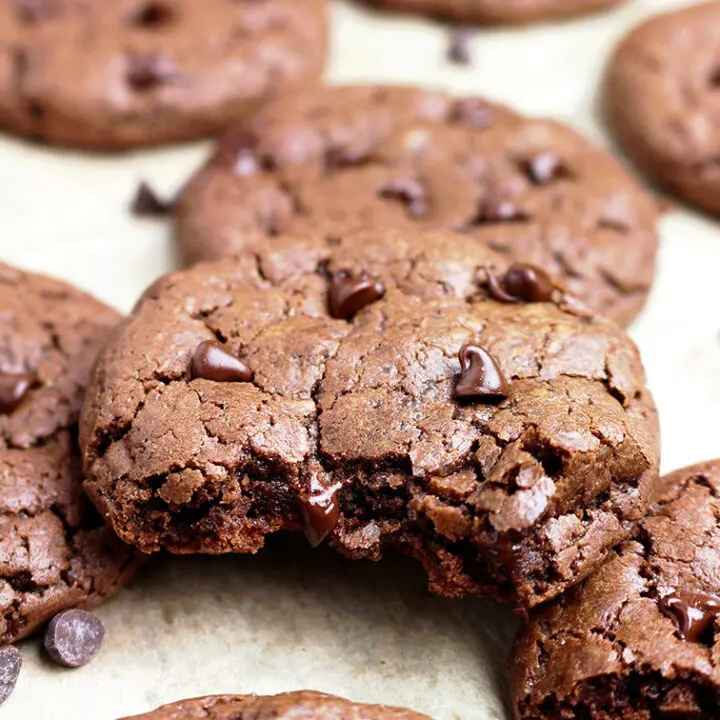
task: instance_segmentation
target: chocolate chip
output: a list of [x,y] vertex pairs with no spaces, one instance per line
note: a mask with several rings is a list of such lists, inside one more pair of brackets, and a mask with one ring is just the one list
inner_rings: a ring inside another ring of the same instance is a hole
[[131,212],[135,215],[141,217],[153,216],[155,217],[166,216],[172,213],[174,202],[165,200],[159,197],[149,184],[143,181],[139,184],[134,198],[131,204]]
[[30,373],[0,373],[0,414],[10,414],[18,407],[26,394],[36,379],[34,375]]
[[703,642],[706,638],[720,612],[720,600],[717,596],[701,592],[677,591],[658,599],[660,610],[674,621],[681,639],[693,642]]
[[104,626],[100,619],[92,613],[77,609],[71,609],[60,613],[53,618],[47,628],[44,640],[44,646],[50,658],[55,662],[66,667],[74,668],[82,666],[89,662],[99,649],[104,638],[105,632]]
[[339,519],[340,513],[338,498],[340,483],[328,484],[326,480],[320,478],[317,474],[313,473],[310,480],[309,493],[303,493],[300,497],[303,520],[303,527],[306,538],[312,547],[318,547],[335,528]]
[[495,359],[482,347],[466,344],[459,350],[459,358],[461,370],[459,378],[454,389],[454,398],[481,398],[487,400],[501,400],[506,398],[509,393],[508,383]]
[[450,33],[447,54],[447,59],[452,63],[460,65],[469,65],[472,59],[470,52],[470,42],[474,34],[474,29],[466,27],[461,27],[457,28],[453,28]]
[[536,154],[525,162],[525,169],[532,182],[538,185],[546,184],[557,178],[569,176],[569,173],[560,160],[557,154],[551,151],[545,151]]
[[347,271],[339,271],[332,279],[329,292],[329,302],[331,315],[335,318],[342,319],[350,319],[361,309],[381,299],[385,293],[385,288],[381,283],[373,281],[364,271],[357,276]]
[[175,17],[175,8],[166,2],[159,1],[147,2],[132,19],[132,23],[139,26],[148,27],[157,27],[171,22]]
[[22,665],[22,656],[19,650],[13,646],[0,647],[0,704],[4,703],[14,691],[20,672]]
[[234,165],[240,153],[248,153],[255,156],[255,152],[259,143],[258,137],[253,133],[244,129],[236,129],[228,132],[219,139],[213,159],[213,161],[221,164],[230,166]]
[[494,223],[505,222],[523,222],[529,219],[526,213],[520,210],[512,200],[491,192],[483,201],[477,216],[474,221],[474,224]]
[[131,52],[127,57],[128,64],[127,79],[132,88],[138,91],[149,91],[166,84],[177,81],[181,76],[170,59],[163,55],[156,53],[140,54]]
[[484,129],[493,125],[495,117],[495,113],[492,107],[488,103],[481,99],[477,98],[465,98],[457,101],[451,111],[449,118],[451,122],[478,129]]
[[540,268],[529,264],[520,263],[511,265],[500,282],[490,268],[485,268],[488,291],[492,298],[501,302],[511,303],[524,302],[530,303],[551,301],[554,289],[554,285],[549,275]]
[[406,205],[409,214],[413,217],[419,217],[425,214],[428,210],[428,204],[425,189],[421,183],[415,180],[399,178],[389,183],[380,190],[380,196],[386,199],[398,200]]
[[204,379],[217,382],[249,382],[252,378],[252,373],[244,363],[226,350],[222,344],[214,340],[200,342],[193,356],[191,364],[191,374],[194,379]]
[[365,148],[357,148],[338,146],[332,146],[327,149],[325,153],[325,166],[332,169],[339,169],[361,165],[367,162],[370,158],[370,152]]
[[57,11],[57,5],[56,0],[19,0],[18,5],[18,12],[21,22],[28,24],[33,25]]

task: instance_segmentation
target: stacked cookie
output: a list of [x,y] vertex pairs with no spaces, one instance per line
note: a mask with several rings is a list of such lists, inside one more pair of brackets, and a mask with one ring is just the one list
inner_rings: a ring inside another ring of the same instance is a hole
[[[380,560],[388,552],[403,551],[423,564],[431,590],[446,597],[489,596],[511,605],[526,620],[511,657],[513,698],[517,719],[716,717],[720,693],[716,631],[720,629],[720,465],[711,462],[659,479],[659,424],[638,351],[623,329],[641,312],[651,287],[658,244],[656,203],[616,158],[556,121],[526,117],[486,100],[398,86],[327,87],[318,84],[327,48],[326,8],[322,0],[266,0],[257,3],[124,0],[107,7],[98,0],[23,0],[0,7],[0,34],[12,52],[0,66],[0,124],[12,131],[58,145],[112,151],[224,134],[173,204],[173,224],[186,268],[157,279],[125,318],[63,283],[3,266],[0,270],[0,465],[0,604],[0,640],[6,646],[47,626],[46,649],[57,662],[74,668],[88,661],[103,640],[102,624],[84,611],[116,593],[145,553],[256,553],[272,533],[290,532],[316,546],[325,542],[350,559]],[[668,43],[687,53],[688,43],[668,30],[680,21],[705,49],[707,22],[719,12],[716,3],[653,21],[620,45],[603,91],[611,125],[637,164],[693,202],[716,210],[708,118],[678,125],[686,99],[663,72]],[[212,696],[160,708],[142,720],[317,717],[347,720],[423,720],[410,710],[357,704],[320,693],[302,692],[274,696]],[[370,4],[478,23],[518,22],[573,14],[616,5],[616,0],[509,2],[431,0],[368,0]],[[10,694],[20,668],[19,652],[0,648],[0,703]],[[702,82],[715,83],[714,55],[708,49]],[[658,119],[651,98],[672,98]]]

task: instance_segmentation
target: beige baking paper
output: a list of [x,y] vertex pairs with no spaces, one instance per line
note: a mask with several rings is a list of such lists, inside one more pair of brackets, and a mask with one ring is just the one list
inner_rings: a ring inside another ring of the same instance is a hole
[[[42,661],[37,640],[21,644],[26,662],[16,692],[0,710],[0,720],[109,720],[151,709],[164,702],[206,693],[267,693],[306,687],[338,693],[356,700],[405,704],[440,720],[489,720],[503,718],[506,654],[517,622],[507,612],[489,602],[444,600],[427,595],[422,574],[410,560],[392,560],[380,565],[343,561],[327,548],[313,551],[299,538],[276,541],[256,558],[168,558],[147,566],[132,584],[99,611],[109,630],[101,653],[90,665],[76,671],[58,670]],[[206,152],[207,146],[100,158],[40,149],[5,139],[0,141],[0,256],[11,263],[65,277],[126,312],[149,281],[174,266],[172,244],[163,223],[133,219],[126,210],[138,180],[144,177],[163,192],[172,193]],[[407,17],[374,14],[344,1],[333,2],[333,54],[327,78],[333,82],[362,81],[404,82],[486,95],[528,112],[561,118],[603,143],[596,116],[596,81],[613,42],[630,26],[652,12],[689,3],[675,0],[631,0],[622,8],[601,17],[521,30],[479,30],[472,43],[473,66],[455,68],[446,62],[447,28]],[[720,223],[678,209],[663,219],[660,272],[650,304],[631,332],[643,351],[650,382],[661,410],[665,471],[720,454]]]

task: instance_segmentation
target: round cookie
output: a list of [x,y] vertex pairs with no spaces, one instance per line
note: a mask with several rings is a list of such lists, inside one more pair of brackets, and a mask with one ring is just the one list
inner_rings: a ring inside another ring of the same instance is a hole
[[83,395],[95,356],[119,318],[116,313],[92,298],[60,282],[0,265],[0,473],[0,645],[31,635],[59,611],[76,606],[91,607],[113,594],[133,569],[135,552],[121,543],[102,522],[82,492],[81,465],[76,446],[77,422]]
[[717,162],[720,144],[716,121],[720,78],[720,60],[715,29],[720,21],[720,2],[710,2],[659,15],[640,25],[621,41],[608,65],[602,94],[603,108],[608,124],[619,144],[633,162],[649,177],[677,196],[712,213],[720,213],[720,175]]
[[553,286],[543,271],[508,264],[472,238],[440,232],[366,231],[337,238],[287,236],[249,249],[240,259],[201,264],[155,282],[100,355],[83,410],[81,429],[88,492],[122,538],[149,553],[164,548],[177,553],[256,552],[271,532],[303,529],[314,546],[327,539],[348,557],[378,559],[390,547],[418,557],[429,573],[431,590],[449,596],[491,594],[524,610],[565,590],[596,567],[643,513],[657,473],[657,420],[636,347],[614,323],[597,318]]
[[234,0],[113,0],[7,0],[0,4],[0,127],[47,143],[96,150],[114,150],[190,140],[219,134],[232,123],[251,116],[261,104],[293,87],[317,80],[323,71],[327,41],[326,0],[264,0],[260,2],[238,2]]
[[312,691],[298,691],[271,696],[239,695],[213,696],[182,701],[164,706],[148,713],[124,720],[194,720],[201,718],[208,720],[255,720],[260,717],[275,720],[296,720],[300,718],[311,718],[315,720],[430,720],[427,716],[402,708],[354,703],[343,698]]
[[655,204],[614,158],[557,122],[525,118],[507,109],[476,98],[459,100],[443,94],[402,87],[349,87],[325,88],[270,105],[251,126],[228,133],[213,157],[190,181],[176,204],[176,225],[181,251],[187,264],[241,253],[248,243],[286,233],[320,233],[330,238],[353,230],[394,227],[413,232],[419,228],[439,228],[460,231],[511,257],[543,267],[594,309],[626,325],[642,308],[653,279],[657,242]]
[[610,8],[620,4],[624,0],[363,0],[366,4],[386,9],[417,13],[443,20],[482,24],[518,24],[536,21],[571,17]]
[[641,522],[635,537],[615,550],[600,570],[564,596],[533,614],[529,625],[519,635],[512,658],[513,690],[518,720],[581,717],[590,720],[669,718],[716,719],[720,698],[720,460],[680,470],[664,478],[662,495],[653,512]]

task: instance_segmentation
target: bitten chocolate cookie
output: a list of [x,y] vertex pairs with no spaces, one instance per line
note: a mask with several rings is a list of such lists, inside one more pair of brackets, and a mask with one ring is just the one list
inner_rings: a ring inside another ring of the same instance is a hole
[[603,94],[604,112],[610,127],[622,149],[644,173],[681,198],[713,213],[720,213],[720,177],[717,160],[720,149],[720,138],[717,131],[717,101],[720,82],[720,65],[716,29],[720,20],[720,2],[710,2],[654,17],[634,30],[620,43],[611,60],[605,78]]
[[0,265],[0,488],[0,644],[11,642],[33,633],[58,612],[66,608],[95,606],[115,592],[133,568],[135,553],[120,542],[102,522],[82,492],[80,459],[76,448],[77,420],[83,395],[95,356],[119,318],[116,313],[92,298],[60,282]]
[[379,559],[386,548],[399,548],[422,560],[434,591],[450,596],[489,594],[527,608],[564,590],[590,572],[642,514],[657,473],[657,421],[636,348],[615,324],[596,318],[564,295],[539,268],[512,266],[470,238],[443,232],[374,231],[334,239],[282,237],[272,244],[261,243],[238,259],[205,264],[168,276],[152,286],[100,356],[80,421],[88,491],[122,538],[149,552],[165,548],[178,553],[256,552],[270,532],[303,528],[312,545],[326,539],[349,557]]
[[664,478],[664,492],[654,512],[641,522],[635,539],[620,546],[603,566],[583,584],[532,616],[531,623],[519,636],[512,661],[514,693],[518,719],[585,718],[591,720],[667,718],[690,718],[704,720],[717,719],[720,702],[720,497],[720,460],[681,470]]
[[270,696],[241,695],[213,696],[182,701],[161,707],[154,711],[124,720],[195,720],[201,718],[209,720],[255,720],[262,718],[277,720],[296,720],[300,718],[311,718],[315,720],[430,720],[427,716],[402,708],[354,703],[343,698],[312,691],[299,691]]
[[457,100],[442,94],[400,87],[330,87],[271,105],[252,126],[232,132],[221,142],[217,152],[188,184],[177,205],[177,228],[181,250],[187,263],[237,254],[250,242],[284,233],[319,233],[331,238],[352,230],[395,227],[414,232],[419,228],[439,228],[460,231],[515,259],[542,266],[594,309],[626,325],[641,310],[652,282],[658,240],[654,202],[612,157],[556,122],[527,118],[477,98]]
[[624,0],[363,0],[368,5],[389,9],[417,13],[444,20],[483,24],[518,24],[541,20],[546,20],[571,17],[610,8],[620,4]]
[[260,2],[238,2],[234,0],[112,0],[4,0],[0,5],[0,126],[13,132],[53,144],[100,150],[114,150],[190,140],[219,134],[231,123],[251,116],[261,104],[295,86],[318,80],[324,65],[327,35],[325,0],[264,0]]

